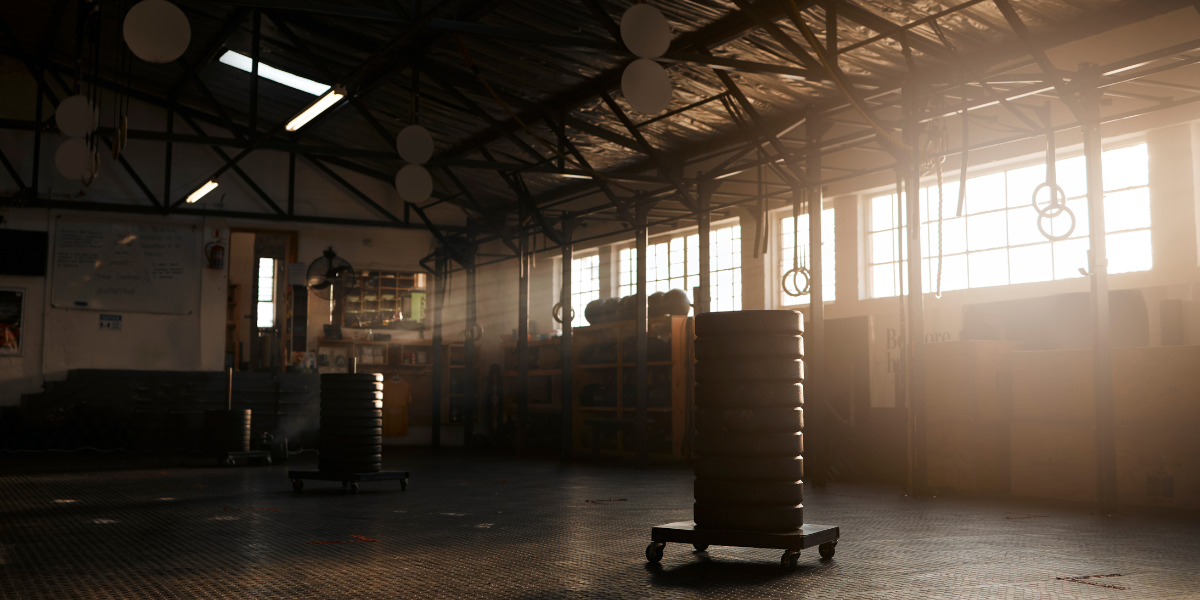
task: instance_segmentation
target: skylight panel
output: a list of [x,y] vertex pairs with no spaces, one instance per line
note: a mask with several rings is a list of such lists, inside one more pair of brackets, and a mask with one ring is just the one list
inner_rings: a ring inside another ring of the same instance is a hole
[[[261,77],[313,95],[320,96],[329,90],[331,86],[298,76],[265,64],[260,61],[258,72]],[[219,62],[231,66],[249,73],[253,71],[253,62],[250,57],[228,49],[219,59]]]

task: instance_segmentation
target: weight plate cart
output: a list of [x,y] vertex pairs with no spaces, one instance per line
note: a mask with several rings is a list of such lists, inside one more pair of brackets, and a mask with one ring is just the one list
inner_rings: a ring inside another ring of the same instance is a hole
[[359,493],[359,482],[384,481],[400,481],[402,491],[408,488],[409,471],[384,471],[365,473],[347,473],[316,471],[289,471],[287,476],[291,479],[294,492],[299,492],[303,490],[303,480],[336,481],[342,482],[343,489],[352,493]]
[[645,551],[646,559],[651,563],[658,563],[662,560],[666,543],[690,544],[699,552],[707,551],[709,545],[775,549],[784,549],[780,564],[786,568],[791,569],[796,567],[801,550],[818,546],[820,557],[827,560],[833,557],[840,534],[839,527],[813,524],[805,524],[798,531],[779,533],[727,530],[697,528],[694,521],[686,521],[657,526],[652,529],[652,541]]
[[217,459],[218,466],[235,466],[240,458],[250,463],[256,463],[269,467],[272,463],[271,452],[268,450],[248,450],[246,451],[231,451],[218,454]]

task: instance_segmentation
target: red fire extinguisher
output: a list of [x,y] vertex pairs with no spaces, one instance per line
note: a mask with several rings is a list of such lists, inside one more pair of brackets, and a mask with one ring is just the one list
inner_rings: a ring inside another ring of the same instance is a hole
[[219,269],[224,269],[225,252],[225,248],[218,240],[207,244],[205,248],[205,253],[208,263],[208,268]]

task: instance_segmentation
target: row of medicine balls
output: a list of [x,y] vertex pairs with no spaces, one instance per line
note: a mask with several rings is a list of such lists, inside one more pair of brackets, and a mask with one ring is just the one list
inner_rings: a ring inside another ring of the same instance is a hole
[[[590,301],[585,309],[585,317],[591,325],[625,320],[635,320],[637,296],[627,296],[620,299],[602,299]],[[670,315],[675,316],[686,316],[690,310],[691,304],[688,295],[682,289],[673,289],[666,292],[655,292],[647,297],[647,316],[651,318]]]

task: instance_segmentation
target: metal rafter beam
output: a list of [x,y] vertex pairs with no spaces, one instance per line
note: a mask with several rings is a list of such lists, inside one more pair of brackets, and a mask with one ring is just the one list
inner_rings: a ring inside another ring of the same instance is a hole
[[347,190],[388,219],[394,223],[403,224],[402,220],[370,198],[369,196],[360,190],[319,160],[312,156],[307,155],[303,155],[306,160]]
[[656,149],[646,139],[628,117],[623,110],[607,92],[602,92],[601,97],[605,103],[632,135],[644,152],[667,179],[671,182],[678,194],[677,200],[694,212],[697,208],[697,204],[678,173],[674,171]]

